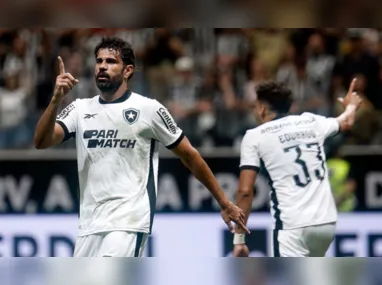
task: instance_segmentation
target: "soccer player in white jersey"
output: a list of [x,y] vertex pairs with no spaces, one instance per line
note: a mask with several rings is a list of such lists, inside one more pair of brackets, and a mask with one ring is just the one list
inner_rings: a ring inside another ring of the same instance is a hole
[[112,37],[103,39],[96,47],[94,52],[96,57],[95,78],[100,95],[87,99],[77,99],[69,105],[57,116],[57,111],[65,95],[79,82],[71,74],[66,73],[62,59],[58,57],[60,73],[57,78],[53,96],[49,105],[40,119],[35,132],[35,148],[43,149],[56,145],[73,137],[76,141],[80,194],[80,207],[78,237],[75,246],[74,257],[106,256],[111,257],[140,257],[152,228],[156,202],[158,166],[158,141],[170,149],[180,158],[183,163],[209,190],[221,206],[223,219],[233,232],[234,228],[231,221],[244,226],[244,212],[228,200],[207,164],[177,126],[167,109],[157,101],[132,92],[128,88],[128,80],[132,77],[135,68],[133,51],[130,44],[121,39]]
[[[250,213],[257,173],[262,168],[268,177],[271,190],[270,197],[270,208],[274,220],[273,227],[273,253],[275,257],[295,257],[324,256],[334,238],[337,218],[337,211],[330,187],[323,146],[325,139],[341,131],[350,130],[355,120],[356,112],[362,101],[353,90],[355,85],[354,79],[345,98],[339,100],[345,106],[345,110],[338,118],[328,118],[310,113],[304,113],[300,115],[288,115],[292,102],[291,91],[282,85],[275,82],[265,82],[257,86],[257,99],[254,110],[257,120],[261,125],[246,132],[241,145],[240,172],[240,180],[237,192],[236,203],[246,213],[246,223]],[[234,237],[234,256],[248,256],[248,248],[245,244],[245,232],[237,225]]]

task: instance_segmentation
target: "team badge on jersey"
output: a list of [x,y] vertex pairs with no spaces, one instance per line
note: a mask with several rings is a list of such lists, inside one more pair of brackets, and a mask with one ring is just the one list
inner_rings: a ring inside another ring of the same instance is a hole
[[123,110],[123,115],[126,122],[131,125],[132,124],[134,124],[137,120],[139,116],[139,111],[135,109],[131,108]]

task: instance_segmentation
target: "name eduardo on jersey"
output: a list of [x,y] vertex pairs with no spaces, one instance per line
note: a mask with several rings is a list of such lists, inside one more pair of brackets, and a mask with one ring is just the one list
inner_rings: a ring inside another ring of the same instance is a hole
[[87,144],[87,148],[134,148],[137,140],[127,139],[121,139],[117,138],[118,136],[118,130],[104,130],[88,130],[84,131],[83,136],[84,139],[88,139]]

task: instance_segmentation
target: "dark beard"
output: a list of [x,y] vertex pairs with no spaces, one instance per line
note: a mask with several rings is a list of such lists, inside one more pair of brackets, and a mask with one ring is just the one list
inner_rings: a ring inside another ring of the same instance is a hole
[[96,76],[95,81],[96,79],[96,84],[99,90],[104,93],[115,93],[123,82],[123,77],[121,74],[120,76],[113,78],[112,79],[108,77],[108,80],[99,80]]

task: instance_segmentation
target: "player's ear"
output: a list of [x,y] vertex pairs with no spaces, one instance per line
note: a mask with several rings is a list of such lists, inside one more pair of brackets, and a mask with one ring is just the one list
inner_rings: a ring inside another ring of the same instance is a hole
[[265,104],[261,102],[259,105],[259,112],[261,116],[261,117],[265,117],[266,113],[267,113],[267,109]]
[[130,78],[131,78],[132,75],[134,71],[134,66],[132,65],[126,65],[124,71],[124,79],[127,80]]

